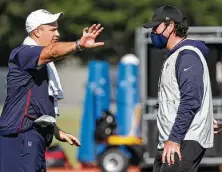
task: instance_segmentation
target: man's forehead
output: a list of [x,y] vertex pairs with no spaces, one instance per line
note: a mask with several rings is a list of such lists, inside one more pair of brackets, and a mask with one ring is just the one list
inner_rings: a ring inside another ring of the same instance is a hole
[[58,28],[58,22],[54,22],[52,23],[46,24],[42,25],[42,26],[50,28]]
[[161,23],[153,27],[152,29],[156,29],[162,26],[164,26],[164,22]]

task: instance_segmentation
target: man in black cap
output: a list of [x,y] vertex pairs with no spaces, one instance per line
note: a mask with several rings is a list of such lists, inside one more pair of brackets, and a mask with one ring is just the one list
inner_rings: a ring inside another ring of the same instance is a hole
[[199,164],[203,157],[207,148],[213,147],[214,132],[213,127],[213,112],[211,86],[208,68],[205,59],[208,49],[204,42],[191,39],[187,39],[188,25],[186,19],[183,15],[180,10],[173,6],[167,5],[156,9],[152,18],[152,23],[143,25],[146,28],[152,28],[151,37],[152,42],[155,47],[160,49],[164,48],[168,49],[162,69],[159,81],[158,98],[159,105],[157,119],[157,124],[159,132],[159,141],[157,153],[154,164],[153,171],[156,172],[174,172],[183,171],[196,172]]

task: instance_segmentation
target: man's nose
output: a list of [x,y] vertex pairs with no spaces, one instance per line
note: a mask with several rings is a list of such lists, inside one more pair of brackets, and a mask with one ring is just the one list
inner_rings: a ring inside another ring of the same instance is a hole
[[57,29],[55,35],[55,36],[59,37],[60,35]]

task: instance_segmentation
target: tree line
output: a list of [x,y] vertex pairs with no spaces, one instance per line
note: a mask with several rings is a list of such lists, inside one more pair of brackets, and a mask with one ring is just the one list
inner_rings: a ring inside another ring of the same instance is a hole
[[112,63],[116,63],[125,53],[134,53],[134,33],[136,28],[151,20],[154,9],[160,6],[168,4],[177,6],[187,17],[190,26],[220,26],[222,23],[222,0],[111,0],[113,1],[105,0],[12,0],[0,0],[0,66],[7,66],[8,57],[11,51],[14,47],[20,44],[27,35],[25,28],[25,21],[27,16],[30,12],[41,8],[46,9],[53,13],[62,11],[65,15],[59,22],[59,29],[62,41],[70,41],[78,39],[81,36],[83,27],[89,26],[94,23],[100,23],[105,27],[104,31],[98,39],[105,42],[105,47],[100,48],[75,54],[76,58],[80,58],[84,64],[90,59],[104,59],[109,61]]

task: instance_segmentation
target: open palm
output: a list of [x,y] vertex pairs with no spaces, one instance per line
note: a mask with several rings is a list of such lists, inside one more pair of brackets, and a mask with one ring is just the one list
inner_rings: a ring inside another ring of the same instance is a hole
[[100,34],[103,30],[105,28],[101,27],[101,24],[94,24],[89,28],[84,28],[83,32],[83,36],[81,37],[79,41],[79,45],[83,48],[92,48],[100,46],[103,46],[104,44],[104,42],[95,42],[96,39]]

